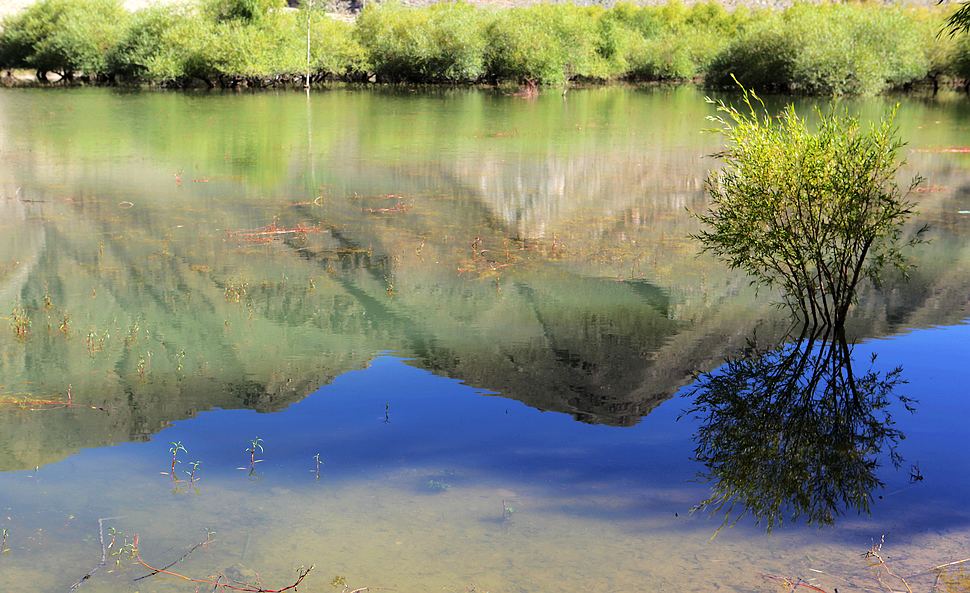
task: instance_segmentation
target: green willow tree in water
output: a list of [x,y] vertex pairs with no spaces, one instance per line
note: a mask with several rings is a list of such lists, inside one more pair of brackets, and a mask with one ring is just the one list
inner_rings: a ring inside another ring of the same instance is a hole
[[906,192],[895,183],[903,161],[900,157],[901,143],[894,122],[895,110],[879,123],[865,127],[857,118],[841,112],[819,113],[815,132],[790,104],[777,119],[769,115],[755,93],[743,92],[744,112],[722,102],[717,104],[718,115],[711,117],[726,140],[726,148],[718,155],[726,166],[710,174],[706,184],[711,197],[711,211],[698,215],[705,228],[696,235],[705,248],[732,266],[749,274],[757,285],[780,290],[786,305],[804,321],[842,328],[863,280],[879,283],[882,272],[891,266],[906,271],[905,247],[920,242],[924,228],[908,240],[903,237],[904,226],[914,213],[914,205],[907,197],[923,180],[916,176]]
[[[694,400],[686,413],[699,420],[694,457],[703,464],[713,492],[697,508],[724,515],[726,522],[750,514],[770,530],[788,518],[818,525],[832,524],[844,511],[869,512],[873,491],[883,485],[876,473],[884,450],[897,466],[896,444],[903,438],[890,413],[895,388],[904,383],[901,367],[880,373],[871,366],[860,374],[853,371],[852,347],[845,333],[846,320],[863,282],[878,284],[886,268],[908,269],[904,250],[920,241],[925,227],[906,239],[904,230],[915,209],[907,196],[922,180],[917,176],[906,191],[895,183],[903,161],[893,113],[869,127],[843,112],[818,113],[814,129],[789,106],[776,118],[767,113],[755,93],[743,93],[744,112],[721,102],[713,119],[726,140],[722,169],[712,172],[707,181],[712,209],[698,216],[704,227],[696,236],[706,249],[751,277],[753,283],[780,292],[799,329],[777,345],[763,350],[755,346],[715,371],[699,375],[688,395]],[[913,402],[901,394],[895,397],[911,412]]]

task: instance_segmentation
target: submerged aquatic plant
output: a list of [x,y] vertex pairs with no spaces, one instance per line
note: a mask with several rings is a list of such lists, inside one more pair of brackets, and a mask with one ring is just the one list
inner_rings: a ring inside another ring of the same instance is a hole
[[144,355],[139,356],[136,366],[136,370],[140,379],[144,380],[151,369],[151,360],[153,355],[151,351],[147,351]]
[[61,321],[59,325],[59,330],[63,335],[68,335],[70,331],[70,317],[68,313],[64,313]]
[[511,521],[512,517],[517,510],[512,506],[511,501],[509,501],[503,498],[502,503],[503,510],[502,511],[502,521],[505,522]]
[[9,535],[9,531],[5,528],[0,531],[0,555],[6,554],[10,552],[10,549],[6,546]]
[[226,283],[224,291],[224,295],[226,302],[235,303],[239,303],[244,299],[248,291],[249,285],[246,281],[229,278]]
[[136,342],[141,328],[137,320],[130,324],[127,335],[124,342],[126,346],[130,346]]
[[119,530],[111,526],[107,531],[110,541],[105,545],[105,549],[115,561],[115,566],[120,566],[123,559],[133,559],[133,543],[124,531]]
[[14,332],[18,339],[22,339],[26,338],[29,332],[31,321],[27,311],[24,307],[18,305],[13,308],[11,316]]
[[450,483],[442,480],[436,479],[429,479],[426,485],[429,490],[433,492],[444,492],[448,491],[451,487]]
[[103,351],[106,343],[110,336],[109,332],[106,330],[99,336],[96,330],[90,330],[85,339],[85,344],[89,355],[94,356],[95,353]]

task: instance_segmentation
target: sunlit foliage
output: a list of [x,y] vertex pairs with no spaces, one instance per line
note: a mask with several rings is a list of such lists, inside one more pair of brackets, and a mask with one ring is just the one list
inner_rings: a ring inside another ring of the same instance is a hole
[[[732,74],[751,88],[814,94],[871,94],[920,82],[966,77],[967,45],[939,33],[947,14],[943,8],[908,8],[867,5],[799,4],[781,11],[738,9],[730,12],[714,1],[687,6],[676,0],[656,7],[620,3],[611,8],[563,3],[491,10],[456,1],[417,8],[395,2],[370,3],[353,23],[333,19],[320,8],[291,10],[280,0],[199,0],[174,7],[150,7],[131,14],[122,9],[119,0],[43,0],[4,22],[0,40],[0,67],[56,72],[69,79],[76,73],[104,81],[177,85],[260,86],[303,82],[309,70],[312,82],[332,78],[418,83],[468,83],[503,82],[561,86],[571,81],[642,80],[704,80],[711,85],[732,85]],[[309,27],[311,60],[307,68],[307,31]]]
[[[756,96],[745,91],[743,111],[720,102],[714,120],[727,143],[721,155],[725,167],[710,174],[706,184],[711,197],[711,211],[697,215],[705,227],[697,235],[705,248],[748,275],[758,284],[781,291],[786,304],[803,319],[842,327],[862,281],[877,282],[886,267],[906,268],[905,246],[920,240],[920,231],[905,239],[904,226],[914,212],[914,205],[895,181],[903,161],[893,113],[875,125],[865,126],[855,117],[840,112],[818,113],[815,130],[789,105],[776,120],[765,110]],[[913,190],[922,180],[916,177],[908,189]]]

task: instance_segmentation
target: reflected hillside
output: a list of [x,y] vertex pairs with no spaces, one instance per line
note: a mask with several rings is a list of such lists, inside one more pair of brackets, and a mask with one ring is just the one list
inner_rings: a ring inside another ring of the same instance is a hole
[[[56,461],[79,448],[143,438],[171,422],[214,407],[276,411],[388,349],[418,366],[544,410],[567,413],[584,422],[631,426],[691,379],[692,372],[713,368],[742,346],[753,328],[766,338],[783,336],[788,321],[736,275],[703,256],[687,237],[695,225],[684,208],[704,208],[702,185],[714,139],[699,134],[708,108],[692,89],[666,90],[605,89],[526,101],[487,92],[443,92],[419,96],[338,90],[306,97],[296,94],[216,95],[4,92],[0,97],[0,303],[4,315],[22,306],[32,321],[27,339],[17,339],[8,319],[0,329],[0,382],[3,394],[62,398],[70,384],[76,408],[30,411],[8,405],[0,409],[0,469],[26,468]],[[967,316],[970,274],[966,219],[955,214],[966,199],[968,163],[950,155],[914,153],[913,162],[938,190],[920,196],[924,217],[934,225],[933,242],[920,251],[914,281],[863,296],[853,335],[880,337],[910,326],[955,322]],[[900,119],[916,147],[957,143],[958,131],[922,132],[919,126],[942,118],[958,128],[966,114],[915,103],[901,109]]]

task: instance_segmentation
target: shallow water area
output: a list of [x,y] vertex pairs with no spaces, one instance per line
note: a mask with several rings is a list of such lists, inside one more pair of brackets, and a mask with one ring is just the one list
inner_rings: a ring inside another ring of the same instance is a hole
[[[823,528],[790,521],[770,532],[747,516],[717,533],[725,516],[690,512],[711,491],[692,455],[702,421],[688,414],[693,373],[712,371],[751,343],[781,338],[789,320],[741,276],[699,252],[690,211],[706,208],[703,182],[719,138],[701,132],[712,109],[695,88],[592,88],[527,100],[484,90],[328,90],[314,93],[200,94],[11,90],[0,93],[0,305],[0,327],[0,528],[8,533],[0,559],[3,592],[67,591],[81,579],[78,591],[196,591],[230,579],[273,589],[293,584],[301,567],[314,566],[299,590],[490,591],[777,591],[798,577],[826,591],[875,591],[891,579],[863,555],[881,537],[892,569],[926,592],[934,586],[932,567],[970,556],[969,466],[965,364],[970,352],[970,195],[970,155],[953,150],[966,142],[970,107],[962,97],[902,98],[898,122],[908,147],[906,173],[928,177],[916,200],[931,241],[915,252],[912,277],[864,290],[850,325],[858,365],[883,371],[902,366],[902,393],[917,400],[913,414],[894,402],[892,416],[903,434],[897,467],[886,451],[869,452],[878,464],[869,514],[849,510]],[[137,534],[142,560],[196,580],[161,574],[152,577],[122,548]],[[896,98],[849,101],[863,117],[879,117]],[[940,591],[966,591],[957,565],[938,582]],[[100,569],[99,517],[106,537],[106,562]]]

